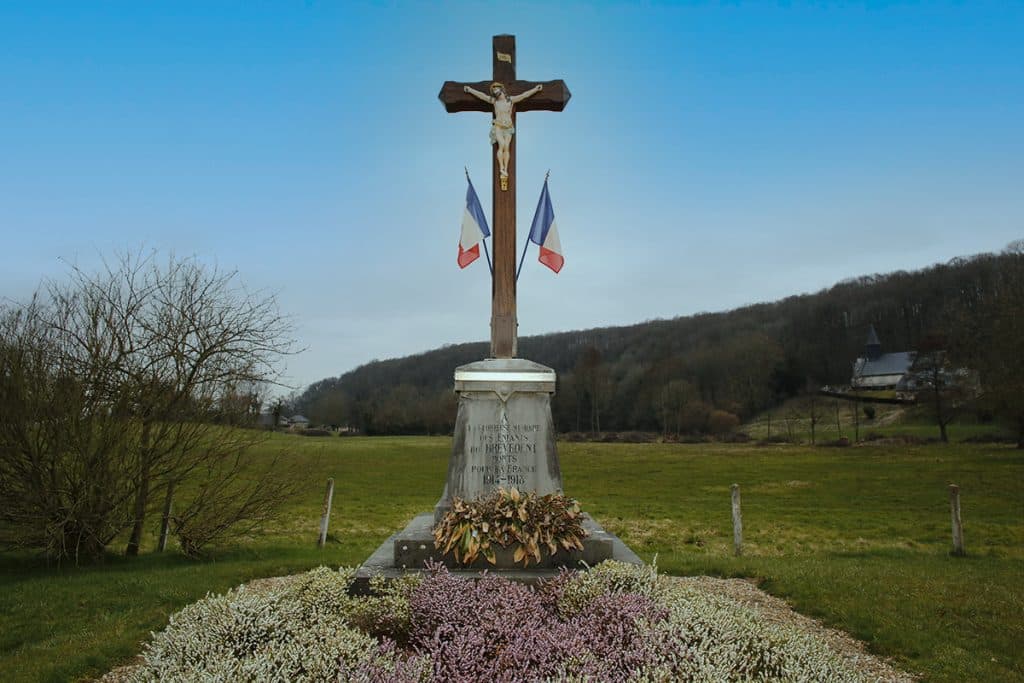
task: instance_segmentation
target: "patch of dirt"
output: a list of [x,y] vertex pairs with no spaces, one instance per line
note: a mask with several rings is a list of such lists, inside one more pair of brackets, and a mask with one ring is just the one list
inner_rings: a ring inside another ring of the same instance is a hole
[[888,426],[899,422],[905,417],[906,411],[902,406],[891,410],[883,412],[877,415],[873,421],[867,421],[872,426]]

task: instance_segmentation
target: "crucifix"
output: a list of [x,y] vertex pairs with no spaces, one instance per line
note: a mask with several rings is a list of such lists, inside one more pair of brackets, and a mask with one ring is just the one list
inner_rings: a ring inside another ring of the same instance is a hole
[[515,37],[511,35],[493,36],[492,48],[493,76],[491,81],[465,82],[446,81],[438,95],[447,112],[479,111],[493,113],[490,139],[496,150],[492,166],[493,200],[492,216],[494,263],[492,282],[491,355],[495,358],[515,358],[517,349],[516,283],[515,278],[516,254],[516,212],[515,127],[516,113],[524,111],[563,111],[571,96],[563,80],[532,82],[515,80]]

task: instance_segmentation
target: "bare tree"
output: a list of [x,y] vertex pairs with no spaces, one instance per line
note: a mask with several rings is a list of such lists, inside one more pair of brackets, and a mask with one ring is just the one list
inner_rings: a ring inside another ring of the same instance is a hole
[[800,418],[800,414],[798,409],[795,405],[786,410],[784,417],[787,435],[787,440],[792,443],[796,441],[795,429],[799,422]]
[[136,454],[127,447],[120,416],[125,399],[103,395],[90,383],[108,371],[98,365],[86,376],[70,357],[68,347],[76,342],[58,334],[52,324],[51,312],[37,298],[24,307],[4,311],[0,323],[0,449],[0,545],[35,549],[56,560],[96,557],[129,524],[133,489],[132,464]]
[[855,393],[853,399],[851,402],[851,407],[853,415],[854,429],[854,443],[859,443],[860,441],[859,433],[860,423],[860,411],[861,405],[856,394]]
[[921,341],[919,352],[914,362],[913,374],[917,387],[918,402],[924,405],[939,428],[941,442],[949,442],[947,426],[952,421],[963,404],[965,395],[961,383],[957,382],[949,363],[946,338],[939,335],[930,335]]
[[823,417],[818,395],[819,387],[814,383],[809,380],[804,387],[807,393],[807,409],[811,441],[812,445],[816,445],[816,427]]
[[[292,349],[290,322],[279,313],[273,296],[246,291],[237,281],[237,274],[204,266],[195,260],[128,254],[107,265],[96,275],[74,268],[68,283],[49,283],[31,305],[8,313],[3,330],[5,388],[23,409],[0,429],[0,495],[24,498],[32,488],[50,504],[27,515],[49,529],[66,517],[73,528],[82,525],[83,500],[95,509],[87,534],[79,529],[75,553],[96,557],[119,532],[130,528],[126,554],[138,554],[146,518],[158,497],[157,493],[201,473],[205,485],[224,492],[232,487],[213,485],[210,476],[222,476],[226,482],[238,479],[244,461],[239,455],[261,437],[257,431],[239,429],[252,424],[260,387],[277,379],[276,363]],[[63,531],[45,543],[49,555],[68,557],[68,531]],[[37,444],[31,455],[17,458],[29,444]],[[178,515],[185,515],[193,503],[184,502]]]
[[588,400],[590,412],[590,431],[596,433],[601,431],[600,419],[602,407],[607,395],[607,371],[604,365],[601,352],[595,346],[588,346],[580,354],[574,373],[580,386]]
[[681,379],[673,379],[653,388],[656,393],[654,408],[661,426],[663,438],[667,438],[671,431],[677,439],[681,433],[682,413],[685,405],[696,398],[696,392],[691,383]]

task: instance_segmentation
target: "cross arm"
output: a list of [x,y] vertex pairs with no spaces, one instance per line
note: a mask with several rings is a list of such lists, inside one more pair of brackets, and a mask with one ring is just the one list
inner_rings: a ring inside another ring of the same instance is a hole
[[[505,84],[510,94],[519,94],[539,83],[543,86],[542,90],[531,97],[515,105],[516,112],[531,111],[562,111],[572,96],[563,79],[542,82],[518,80]],[[484,93],[488,93],[492,81],[468,82],[445,81],[438,96],[448,113],[470,111],[493,112],[493,106],[464,91],[466,85]]]

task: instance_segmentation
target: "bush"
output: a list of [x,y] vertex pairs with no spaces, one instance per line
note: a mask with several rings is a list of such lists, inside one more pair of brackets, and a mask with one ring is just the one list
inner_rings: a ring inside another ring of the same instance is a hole
[[1014,436],[1004,433],[989,432],[989,433],[978,434],[963,439],[961,443],[999,444],[1016,444],[1018,440]]
[[650,432],[636,431],[627,431],[623,432],[603,432],[599,433],[565,432],[559,435],[559,440],[567,442],[594,442],[617,443],[653,443],[659,441],[659,435]]
[[327,430],[316,428],[310,428],[308,429],[298,430],[297,433],[302,436],[313,437],[324,437],[329,436],[332,434]]
[[720,438],[720,441],[728,443],[746,443],[751,441],[751,438],[749,434],[745,432],[732,432],[732,433],[724,435]]
[[710,412],[707,420],[708,430],[711,434],[718,436],[728,434],[737,428],[740,424],[740,420],[738,416],[732,413],[722,410],[717,409]]
[[652,566],[638,566],[615,562],[604,562],[587,572],[574,574],[566,572],[561,580],[542,585],[542,591],[550,595],[557,611],[562,618],[570,618],[577,615],[592,601],[602,595],[610,594],[635,593],[646,596],[652,595],[657,582],[656,568]]
[[[280,501],[286,479],[275,473],[256,472],[238,455],[264,438],[253,426],[259,406],[258,386],[271,384],[277,376],[274,366],[291,351],[291,323],[278,312],[275,299],[251,293],[238,282],[235,274],[204,266],[196,260],[128,254],[111,261],[97,274],[73,268],[67,283],[47,282],[26,305],[0,305],[0,534],[0,546],[37,550],[54,561],[98,560],[117,538],[127,538],[126,555],[137,555],[149,516],[159,509],[167,491],[179,492],[173,506],[181,518],[198,516],[197,505],[209,511],[212,505],[256,488]],[[243,507],[233,507],[233,521],[243,525],[250,520]],[[203,500],[188,498],[200,486]],[[270,511],[268,506],[258,505],[258,517]]]
[[633,431],[627,431],[619,434],[620,441],[626,443],[653,443],[659,440],[658,439],[657,435],[649,432]]
[[680,412],[680,428],[683,432],[693,434],[698,433],[706,433],[708,430],[708,419],[712,410],[706,404],[699,402],[692,402],[685,404]]
[[401,673],[411,670],[418,675],[393,680],[421,680],[427,664],[423,659],[397,657],[394,648],[358,628],[352,616],[361,605],[381,598],[351,598],[346,592],[353,576],[350,570],[335,572],[322,567],[287,582],[239,588],[221,596],[209,597],[173,615],[167,628],[153,637],[142,653],[143,664],[130,672],[129,681],[176,680],[271,680],[320,681],[335,680],[344,672],[368,668]]
[[[863,437],[864,441],[890,444],[913,445],[925,445],[939,442],[940,440],[936,437],[923,437],[907,434],[896,434],[888,436],[877,432],[872,431]],[[849,439],[843,436],[847,443],[845,444],[838,444],[835,442],[830,442],[823,445],[849,445]]]
[[658,574],[654,568],[606,562],[588,572],[565,572],[535,589],[488,574],[473,582],[453,576],[439,566],[422,579],[402,579],[389,586],[377,581],[378,596],[349,597],[352,571],[321,568],[269,585],[244,587],[199,601],[171,617],[169,625],[144,648],[141,665],[131,668],[126,680],[211,680],[461,682],[490,680],[623,681],[712,680],[869,681],[822,640],[786,623],[764,618],[758,607]]

